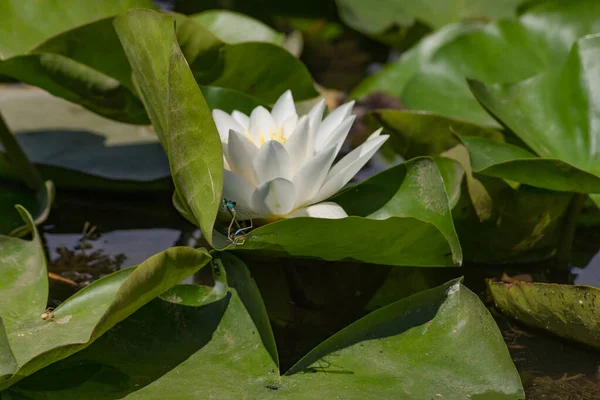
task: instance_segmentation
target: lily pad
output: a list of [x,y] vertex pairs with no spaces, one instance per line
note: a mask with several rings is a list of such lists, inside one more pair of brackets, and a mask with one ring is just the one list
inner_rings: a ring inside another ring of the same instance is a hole
[[351,90],[350,97],[355,99],[365,97],[372,93],[381,92],[397,97],[401,97],[403,89],[412,76],[416,74],[420,68],[430,60],[442,46],[463,35],[479,28],[483,25],[477,22],[462,22],[452,24],[437,30],[420,40],[418,44],[414,47],[408,50],[396,61],[386,64],[377,72],[367,77],[354,88]]
[[414,24],[415,20],[422,22],[435,29],[454,22],[471,19],[478,19],[486,21],[506,17],[515,16],[517,8],[524,0],[507,0],[500,2],[493,0],[422,0],[417,2],[410,0],[389,0],[381,1],[375,6],[360,0],[337,0],[340,17],[351,27],[367,34],[380,34],[388,30],[402,26]]
[[223,255],[229,283],[229,294],[222,299],[200,307],[190,307],[156,299],[120,324],[85,350],[40,372],[10,389],[9,394],[16,399],[78,399],[93,396],[97,399],[184,399],[193,397],[310,399],[325,398],[363,399],[375,396],[386,398],[436,398],[523,399],[524,395],[520,380],[497,326],[478,297],[455,280],[439,287],[422,292],[379,309],[344,329],[318,346],[284,374],[280,375],[274,341],[262,300],[244,265],[232,256]]
[[[147,119],[142,105],[135,96],[127,71],[119,67],[126,64],[121,51],[113,45],[118,44],[109,18],[131,8],[156,8],[151,0],[109,0],[90,5],[74,0],[52,0],[41,2],[25,2],[17,0],[7,0],[0,5],[0,34],[4,39],[0,47],[0,73],[43,88],[56,95],[80,104],[100,114],[119,120],[145,124]],[[107,57],[97,57],[97,48],[112,49]]]
[[546,330],[559,336],[580,342],[596,348],[600,349],[600,317],[597,312],[600,308],[600,289],[594,287],[579,285],[565,285],[546,283],[538,283],[514,282],[510,284],[488,281],[488,285],[496,305],[505,315],[527,325]]
[[[54,16],[51,21],[60,19],[61,12],[69,15],[65,19],[71,21],[71,16],[82,12],[81,24],[58,24],[52,36],[37,35],[35,45],[28,42],[27,46],[16,46],[0,60],[0,73],[46,90],[55,95],[81,105],[99,114],[115,120],[138,124],[148,124],[148,117],[137,94],[137,88],[131,78],[131,68],[113,26],[113,16],[136,5],[135,1],[121,2],[114,0],[107,1],[106,9],[113,12],[98,12],[98,18],[89,20],[89,14],[80,10],[89,8],[78,1],[64,0],[59,8],[53,8],[54,1],[24,5],[14,0],[14,10],[25,27],[38,23],[35,19],[29,21],[28,16],[36,16],[40,13]],[[271,92],[279,90],[278,83],[294,90],[297,100],[309,99],[317,95],[310,75],[301,62],[279,45],[268,43],[239,43],[227,44],[192,19],[180,14],[163,14],[167,18],[177,21],[177,30],[184,52],[200,84],[244,91],[245,95],[254,96],[264,102],[273,102],[278,97]],[[10,26],[15,23],[12,12],[1,15],[0,24]],[[137,7],[154,8],[153,3],[148,0],[139,0]],[[223,31],[222,26],[209,23],[210,28],[218,33]],[[97,58],[98,49],[102,49],[106,56]],[[227,98],[228,103],[233,100],[231,91]],[[263,35],[253,37],[258,40],[265,39]],[[213,92],[213,98],[219,92]]]
[[498,142],[504,142],[504,136],[497,130],[423,111],[388,110],[382,109],[368,113],[365,120],[371,128],[383,126],[386,133],[390,133],[390,144],[395,151],[407,159],[420,156],[436,156],[452,148],[461,143],[456,135],[483,137]]
[[473,78],[488,84],[500,82],[515,82],[535,75],[564,62],[568,56],[571,46],[582,36],[600,31],[600,4],[594,0],[583,0],[574,2],[552,1],[530,8],[520,18],[502,20],[482,26],[478,29],[453,32],[449,31],[448,36],[439,34],[444,45],[432,40],[434,46],[423,49],[428,56],[415,61],[413,55],[407,54],[372,77],[361,86],[360,92],[363,96],[371,90],[379,90],[387,84],[409,109],[424,110],[486,126],[498,127],[497,122],[487,114],[470,93],[464,78]]
[[[430,158],[417,158],[383,172],[334,196],[331,200],[341,205],[350,216],[342,219],[296,218],[282,220],[259,227],[248,234],[244,244],[234,248],[241,251],[259,251],[276,256],[317,258],[331,261],[350,260],[381,264],[409,266],[451,266],[460,265],[462,261],[462,251],[455,232],[444,182],[434,160]],[[230,245],[223,236],[222,246]]]
[[214,34],[222,41],[226,43],[259,42],[271,43],[277,45],[283,45],[285,36],[259,21],[246,15],[226,10],[210,10],[189,16],[193,21],[202,26]]
[[541,158],[520,147],[505,143],[494,142],[484,138],[472,137],[462,137],[461,139],[469,151],[471,164],[474,171],[485,175],[498,177],[534,186],[551,190],[584,193],[600,193],[600,176],[587,172],[557,158]]
[[11,360],[0,365],[0,391],[38,370],[86,347],[120,321],[126,318],[149,301],[204,266],[211,259],[206,251],[180,247],[172,248],[153,256],[136,267],[119,271],[96,281],[67,300],[51,313],[45,313],[48,291],[46,264],[42,243],[30,215],[20,206],[20,212],[33,236],[31,241],[8,237],[0,237],[0,262],[3,267],[3,278],[0,284],[0,316],[3,326],[0,332],[0,360]]
[[519,181],[535,181],[532,177],[534,172],[539,185],[549,186],[553,183],[561,187],[555,190],[570,190],[582,193],[598,193],[600,189],[600,103],[596,88],[600,78],[596,66],[600,61],[600,35],[591,35],[579,40],[572,50],[568,59],[563,67],[551,70],[517,84],[485,86],[477,82],[470,83],[474,94],[484,107],[511,130],[541,158],[532,158],[528,152],[511,146],[499,148],[495,145],[491,154],[490,144],[485,142],[474,142],[479,148],[471,153],[475,157],[481,153],[481,146],[489,148],[485,157],[478,160],[483,173],[489,172]]

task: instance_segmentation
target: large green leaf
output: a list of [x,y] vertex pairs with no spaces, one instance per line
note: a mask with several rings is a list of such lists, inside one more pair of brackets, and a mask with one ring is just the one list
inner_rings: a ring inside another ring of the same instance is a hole
[[[471,89],[479,101],[499,120],[508,127],[541,158],[531,158],[532,154],[511,146],[499,148],[495,145],[492,153],[478,161],[484,173],[490,172],[519,181],[539,181],[539,186],[557,184],[559,190],[569,190],[586,193],[598,193],[600,189],[600,71],[597,66],[600,62],[600,35],[591,35],[578,40],[563,68],[556,68],[517,84],[485,86],[477,82],[471,82]],[[474,157],[483,148],[492,146],[485,142],[475,142],[478,147],[471,153]]]
[[365,120],[370,127],[382,126],[390,136],[390,144],[397,153],[408,159],[420,156],[436,156],[452,148],[461,142],[455,135],[474,136],[487,138],[500,142],[504,140],[502,134],[495,130],[470,123],[422,111],[388,110],[383,109],[371,112],[366,115]]
[[541,158],[519,147],[510,144],[495,142],[484,138],[474,137],[462,137],[463,142],[469,151],[471,164],[474,171],[483,174],[511,180],[529,185],[552,190],[583,193],[600,193],[600,176],[587,172],[557,158]]
[[135,268],[124,269],[96,281],[64,302],[55,310],[51,318],[42,318],[46,305],[48,293],[46,266],[43,248],[30,216],[21,208],[21,212],[33,234],[33,239],[29,241],[8,237],[0,237],[0,263],[2,267],[2,279],[0,283],[0,314],[4,327],[0,341],[0,359],[15,359],[9,365],[1,364],[0,369],[0,389],[5,388],[38,370],[86,347],[120,321],[126,318],[142,306],[202,267],[211,259],[206,251],[182,247],[171,248],[148,259]]
[[[147,119],[142,105],[133,93],[126,62],[111,24],[111,17],[133,7],[156,8],[151,0],[108,0],[89,5],[76,0],[50,0],[39,2],[8,0],[0,3],[0,35],[4,38],[0,46],[0,73],[42,88],[56,95],[84,106],[102,115],[119,120],[137,123],[146,123]],[[98,57],[98,48],[107,53],[102,57]]]
[[433,28],[438,28],[451,23],[471,19],[480,19],[485,20],[496,19],[515,15],[516,8],[525,0],[506,0],[502,1],[490,0],[423,0],[419,1],[405,0],[386,0],[380,1],[375,5],[359,0],[336,0],[341,19],[353,28],[371,35],[380,34],[390,29],[413,24],[416,20],[425,23]]
[[[503,143],[503,137],[498,131],[462,121],[425,112],[388,110],[377,110],[367,115],[367,122],[372,126],[384,126],[386,132],[391,133],[390,144],[395,151],[407,158],[425,155],[442,155],[435,159],[439,166],[441,160],[455,163],[446,165],[442,171],[453,210],[453,217],[466,260],[472,261],[500,262],[517,259],[540,259],[551,255],[557,245],[559,224],[568,204],[571,195],[523,187],[515,189],[497,179],[489,178],[483,179],[472,172],[490,174],[482,166],[485,160],[500,158],[506,153],[498,150],[509,148],[534,156],[517,147]],[[560,184],[569,185],[566,189],[580,188],[584,182],[578,180],[558,179],[561,169],[532,169],[528,171],[529,180],[515,180],[536,186],[558,190]],[[488,147],[473,149],[474,143],[486,143]],[[451,176],[455,178],[453,183],[449,182]],[[457,145],[462,142],[467,148]],[[462,168],[456,170],[456,163]]]
[[600,349],[600,317],[597,312],[600,307],[600,289],[594,287],[578,285],[565,285],[545,283],[536,283],[516,282],[508,284],[488,281],[488,285],[496,305],[504,314],[523,323],[537,328],[546,330],[563,337],[581,342]]
[[[382,264],[412,266],[445,266],[460,265],[462,261],[462,251],[455,232],[444,183],[434,160],[427,158],[418,158],[385,171],[335,196],[333,200],[341,205],[351,217],[336,220],[303,217],[277,221],[258,228],[249,233],[246,242],[235,248],[241,250],[255,250],[278,256],[309,257],[333,261],[342,260],[351,260]],[[224,239],[222,245],[229,245]]]
[[405,52],[399,60],[386,64],[378,71],[374,74],[367,77],[354,88],[350,94],[350,98],[357,98],[364,97],[375,92],[382,92],[393,96],[400,97],[406,84],[419,69],[431,59],[442,46],[458,37],[481,27],[481,23],[474,22],[470,23],[464,22],[449,25],[434,32],[424,38],[413,48]]
[[497,126],[496,122],[486,113],[473,97],[465,81],[465,77],[477,79],[485,83],[514,82],[530,77],[564,62],[573,43],[582,36],[600,31],[600,3],[594,0],[582,0],[573,2],[551,1],[530,9],[518,19],[501,20],[474,30],[458,31],[459,35],[449,31],[448,36],[440,35],[439,39],[445,42],[441,47],[438,42],[432,41],[434,53],[415,61],[413,55],[407,54],[368,80],[360,89],[360,95],[365,95],[371,90],[381,90],[386,86],[393,89],[386,89],[399,97],[407,108],[425,110],[483,125]]
[[278,45],[282,45],[284,40],[284,35],[259,21],[240,13],[224,10],[210,10],[189,16],[190,19],[209,30],[225,43],[238,43],[251,41],[272,43]]
[[177,42],[173,20],[169,17],[147,10],[134,10],[115,18],[115,26],[126,53],[132,65],[134,76],[151,119],[164,146],[168,151],[171,172],[177,191],[194,217],[206,239],[211,243],[213,226],[220,205],[223,180],[223,159],[221,141],[210,111]]
[[115,15],[130,8],[155,8],[152,0],[105,0],[88,4],[75,0],[49,0],[39,1],[3,0],[0,5],[0,36],[4,38],[0,44],[0,60],[28,52],[44,41],[65,31],[100,19]]
[[[130,1],[110,0],[103,3],[106,12],[100,12],[98,7],[87,7],[77,0],[64,0],[56,10],[52,8],[55,1],[41,3],[9,2],[25,27],[36,25],[40,14],[53,15],[49,20],[54,22],[63,16],[66,22],[51,35],[38,34],[34,42],[16,46],[20,51],[7,53],[4,58],[0,57],[0,73],[44,89],[55,95],[79,104],[101,115],[121,121],[145,125],[149,120],[137,94],[137,88],[131,78],[131,68],[113,27],[113,16],[133,6],[153,8],[153,3],[149,0]],[[218,35],[224,33],[225,27],[209,15],[208,22],[201,15],[198,20],[208,25],[208,30],[191,18],[176,14],[169,14],[169,18],[177,21],[178,37],[199,84],[243,90],[245,94],[239,94],[241,103],[247,100],[244,95],[255,96],[264,102],[274,102],[279,95],[280,85],[293,89],[298,100],[308,99],[317,96],[310,75],[301,62],[278,45],[270,43],[227,44],[211,33],[210,28]],[[234,92],[224,93],[227,99],[219,99],[217,103],[226,103],[237,109]],[[264,30],[268,28],[255,21],[251,21],[263,28],[262,34],[248,36],[257,40],[270,42]],[[229,22],[234,29],[239,29],[239,22]],[[78,18],[80,13],[81,23],[70,23]],[[97,12],[97,18],[89,19],[93,12]],[[213,91],[213,99],[221,93]],[[1,17],[11,17],[7,14]]]
[[[485,307],[476,296],[456,280],[397,302],[374,312],[339,332],[317,347],[281,377],[273,337],[262,300],[244,265],[229,255],[224,259],[231,292],[224,298],[201,307],[191,307],[156,299],[117,326],[87,349],[35,375],[10,389],[9,393],[12,399],[78,399],[92,396],[96,399],[186,399],[195,397],[226,399],[250,398],[255,399],[271,398],[292,399],[336,398],[350,399],[393,398],[404,399],[433,398],[523,399],[524,395],[520,380],[498,329]],[[176,293],[181,287],[174,287],[171,293]]]
[[[44,177],[53,181],[60,188],[96,188],[122,190],[142,190],[171,189],[169,166],[167,158],[154,132],[147,127],[120,123],[100,117],[78,106],[34,88],[13,87],[6,85],[0,87],[0,108],[6,118],[7,125],[15,135],[30,160],[35,163]],[[18,174],[4,158],[0,156],[0,178],[18,178]]]

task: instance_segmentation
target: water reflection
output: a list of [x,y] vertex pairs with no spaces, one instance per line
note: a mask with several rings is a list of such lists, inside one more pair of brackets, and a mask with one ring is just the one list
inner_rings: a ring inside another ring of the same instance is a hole
[[571,272],[576,275],[574,282],[575,284],[592,286],[600,288],[600,250],[591,260],[588,265],[584,268],[571,267]]

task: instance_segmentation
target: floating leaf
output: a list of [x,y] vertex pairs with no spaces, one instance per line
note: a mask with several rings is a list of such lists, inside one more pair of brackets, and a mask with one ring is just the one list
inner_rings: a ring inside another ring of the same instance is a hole
[[541,158],[515,146],[493,144],[480,140],[467,139],[466,143],[471,152],[475,169],[485,173],[556,190],[567,190],[582,193],[600,193],[600,101],[597,95],[597,87],[600,77],[596,66],[600,61],[600,35],[590,35],[580,40],[574,46],[564,67],[551,70],[517,84],[485,86],[478,82],[470,82],[472,91],[479,101],[499,120],[509,128]]
[[23,208],[19,209],[34,238],[30,241],[9,237],[0,237],[0,262],[3,266],[0,284],[0,317],[4,326],[0,342],[7,344],[0,348],[0,359],[15,359],[9,366],[1,365],[0,388],[5,388],[40,369],[86,347],[108,330],[152,299],[204,266],[211,258],[205,251],[182,247],[171,248],[148,259],[135,268],[121,270],[96,281],[67,300],[51,313],[43,317],[48,295],[48,285],[44,251],[31,217]]
[[473,78],[488,84],[499,82],[515,82],[532,76],[564,62],[572,45],[582,36],[600,31],[600,3],[594,0],[583,0],[574,2],[549,1],[529,9],[517,19],[507,19],[484,25],[470,25],[470,29],[448,26],[442,31],[433,34],[420,45],[366,80],[354,91],[354,96],[365,96],[371,92],[378,90],[400,97],[403,104],[410,109],[425,110],[482,125],[497,127],[497,122],[489,116],[473,97],[464,78]]
[[379,34],[391,29],[413,24],[415,20],[421,21],[435,29],[451,23],[471,19],[491,20],[515,15],[516,9],[524,0],[507,0],[500,2],[493,0],[422,0],[417,2],[410,0],[389,0],[381,1],[375,6],[360,0],[337,0],[340,17],[353,28],[368,34]]
[[259,42],[271,43],[277,45],[282,45],[284,40],[284,35],[276,31],[270,27],[257,20],[240,13],[224,10],[210,10],[189,16],[191,20],[207,29],[215,35],[221,40],[226,43]]
[[537,328],[546,330],[559,336],[578,341],[593,347],[600,349],[600,317],[597,312],[600,308],[600,289],[594,287],[578,285],[564,285],[548,283],[538,283],[514,282],[510,284],[488,281],[488,285],[496,305],[505,315],[527,325]]

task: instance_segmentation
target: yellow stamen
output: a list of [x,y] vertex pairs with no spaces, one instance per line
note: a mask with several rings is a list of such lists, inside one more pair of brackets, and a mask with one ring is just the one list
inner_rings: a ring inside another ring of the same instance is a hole
[[273,127],[270,127],[270,140],[275,140],[275,133]]
[[283,126],[280,126],[277,130],[276,140],[281,143],[282,143],[284,139],[283,136]]
[[264,135],[261,131],[259,135],[260,146],[264,145],[265,141]]
[[247,137],[250,141],[254,141],[253,140],[251,136],[249,131],[247,130],[245,130],[245,133]]

